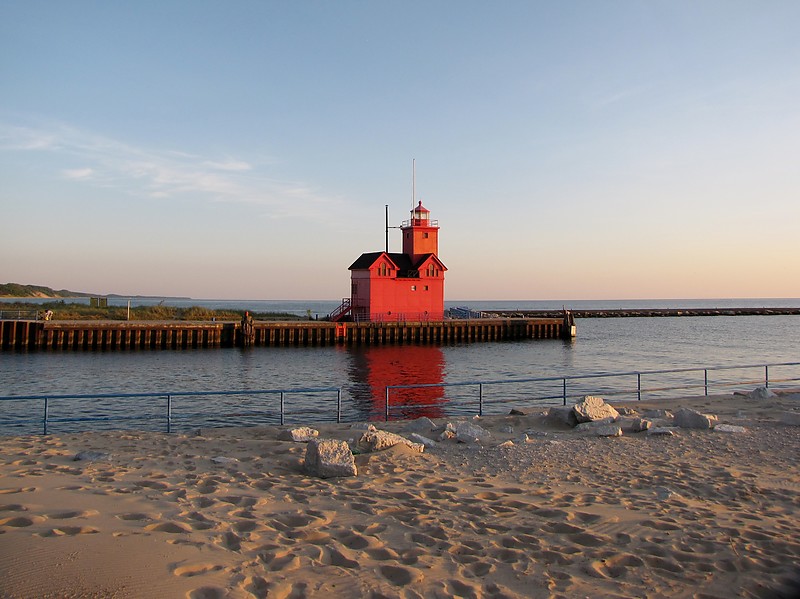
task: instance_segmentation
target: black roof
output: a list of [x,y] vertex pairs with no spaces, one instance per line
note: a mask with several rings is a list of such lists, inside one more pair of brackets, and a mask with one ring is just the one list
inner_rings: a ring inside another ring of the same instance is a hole
[[399,271],[403,272],[416,269],[433,254],[424,254],[416,264],[412,263],[411,259],[407,254],[401,253],[371,252],[362,254],[349,268],[349,270],[365,270],[370,268],[382,255],[386,254],[397,267]]

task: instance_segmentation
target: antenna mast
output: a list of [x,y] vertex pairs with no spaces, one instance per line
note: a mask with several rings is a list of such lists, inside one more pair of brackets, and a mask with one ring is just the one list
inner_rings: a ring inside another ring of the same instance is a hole
[[416,204],[415,180],[415,159],[412,159],[412,210],[415,208]]

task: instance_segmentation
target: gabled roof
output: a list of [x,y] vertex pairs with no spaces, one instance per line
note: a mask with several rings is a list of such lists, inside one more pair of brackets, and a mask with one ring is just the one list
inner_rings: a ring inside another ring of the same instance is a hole
[[406,254],[398,253],[377,252],[363,253],[349,268],[349,270],[369,270],[379,259],[383,258],[389,261],[397,270],[407,270],[413,267],[409,258]]
[[414,266],[415,269],[421,269],[425,263],[426,263],[431,259],[437,263],[442,270],[448,270],[447,268],[435,254],[431,253],[430,254],[426,254],[421,257]]
[[383,258],[389,262],[401,273],[413,270],[418,270],[432,258],[443,270],[447,270],[446,266],[441,262],[435,254],[431,253],[423,255],[416,263],[412,263],[409,255],[401,253],[372,252],[362,254],[349,268],[349,270],[368,270],[374,266],[376,262]]

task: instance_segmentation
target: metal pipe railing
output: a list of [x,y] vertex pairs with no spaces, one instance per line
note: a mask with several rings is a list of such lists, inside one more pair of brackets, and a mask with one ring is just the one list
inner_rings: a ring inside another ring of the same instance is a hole
[[[269,389],[226,391],[188,391],[153,393],[117,393],[70,395],[36,395],[0,397],[0,403],[7,401],[42,401],[43,409],[41,419],[25,418],[14,420],[15,425],[40,422],[42,434],[49,434],[53,424],[76,422],[151,420],[164,419],[166,433],[174,432],[176,421],[187,422],[197,419],[212,420],[217,424],[233,417],[249,417],[249,422],[277,420],[284,426],[287,416],[303,414],[305,422],[311,422],[322,410],[306,403],[300,406],[300,411],[290,412],[287,396],[336,393],[336,422],[342,422],[343,409],[341,388],[335,387],[316,388]],[[481,416],[493,405],[508,403],[519,399],[487,399],[486,390],[509,385],[560,385],[560,391],[525,399],[541,403],[556,400],[566,406],[568,398],[588,394],[580,391],[580,384],[606,379],[617,381],[636,377],[635,388],[627,383],[610,388],[594,389],[590,393],[607,396],[635,395],[641,401],[644,395],[678,390],[699,389],[707,396],[712,385],[709,373],[763,368],[763,378],[740,378],[734,381],[721,379],[712,384],[717,388],[754,384],[768,387],[800,381],[800,376],[775,378],[775,368],[800,367],[800,361],[770,364],[702,367],[611,373],[594,373],[577,375],[405,385],[385,386],[384,418],[388,421],[397,410],[408,412],[428,408],[441,408],[445,402],[450,408],[469,405]],[[53,417],[53,406],[60,402],[78,400],[107,400],[118,401],[127,399],[151,399],[164,406],[141,406],[138,415],[120,414],[118,406],[92,406],[95,415],[76,415]],[[180,400],[209,398],[251,398],[278,395],[278,409],[264,410],[262,405],[255,405],[238,399],[235,404],[235,412],[225,413],[218,404],[214,412],[175,413],[176,405]],[[451,399],[425,404],[392,404],[392,395],[402,390],[444,388],[476,388],[478,398],[460,402]],[[644,386],[644,380],[661,375],[686,375],[703,372],[702,383],[684,376],[673,384]]]
[[40,312],[36,310],[7,309],[5,310],[0,310],[0,320],[34,320],[38,321],[40,317]]
[[[182,414],[179,419],[184,420],[210,418],[223,419],[227,417],[260,416],[279,419],[281,425],[285,424],[287,415],[298,414],[294,412],[288,412],[285,399],[287,395],[305,394],[336,393],[336,422],[342,422],[341,388],[335,387],[311,388],[270,389],[227,391],[213,391],[153,393],[123,393],[43,395],[10,396],[0,397],[0,402],[25,401],[43,401],[43,411],[41,419],[41,430],[43,435],[50,434],[51,424],[73,422],[102,422],[164,419],[166,433],[173,433],[176,416],[174,412],[176,399],[227,397],[243,397],[279,395],[278,411],[239,411],[229,414],[217,412],[197,412]],[[165,401],[164,411],[162,415],[155,412],[132,415],[119,414],[84,416],[64,416],[54,418],[51,413],[54,401],[97,400],[124,400],[127,399],[147,399]],[[30,419],[18,419],[13,422],[18,425],[36,422]]]
[[[548,395],[537,397],[538,401],[561,399],[563,405],[567,405],[568,396],[567,387],[568,382],[586,381],[600,379],[614,379],[636,376],[636,389],[626,388],[616,390],[604,391],[604,395],[636,394],[637,400],[641,402],[643,394],[659,392],[703,388],[705,397],[709,395],[709,372],[754,369],[764,369],[764,378],[741,380],[730,382],[719,381],[716,387],[727,387],[746,384],[762,384],[769,389],[771,383],[800,382],[800,377],[789,378],[777,380],[770,378],[770,367],[800,367],[800,362],[766,364],[702,367],[609,373],[597,373],[568,376],[538,377],[514,379],[471,381],[452,383],[440,383],[409,385],[392,385],[386,387],[384,415],[386,420],[390,419],[393,411],[441,407],[441,404],[415,405],[391,405],[391,392],[402,390],[478,386],[477,413],[482,416],[487,403],[507,403],[512,400],[489,402],[484,398],[484,386],[561,382],[561,395]],[[683,382],[679,384],[655,387],[642,387],[642,377],[672,374],[703,373],[703,384]],[[448,405],[455,405],[455,402],[447,401]]]

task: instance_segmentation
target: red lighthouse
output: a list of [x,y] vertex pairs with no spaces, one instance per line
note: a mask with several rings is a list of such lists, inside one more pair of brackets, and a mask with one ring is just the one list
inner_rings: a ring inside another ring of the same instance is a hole
[[430,212],[420,202],[411,212],[411,218],[401,225],[403,253],[375,252],[362,254],[349,268],[351,272],[351,298],[330,316],[335,320],[340,320],[348,313],[355,321],[439,321],[444,319],[444,274],[447,269],[438,257],[438,222],[430,219]]

